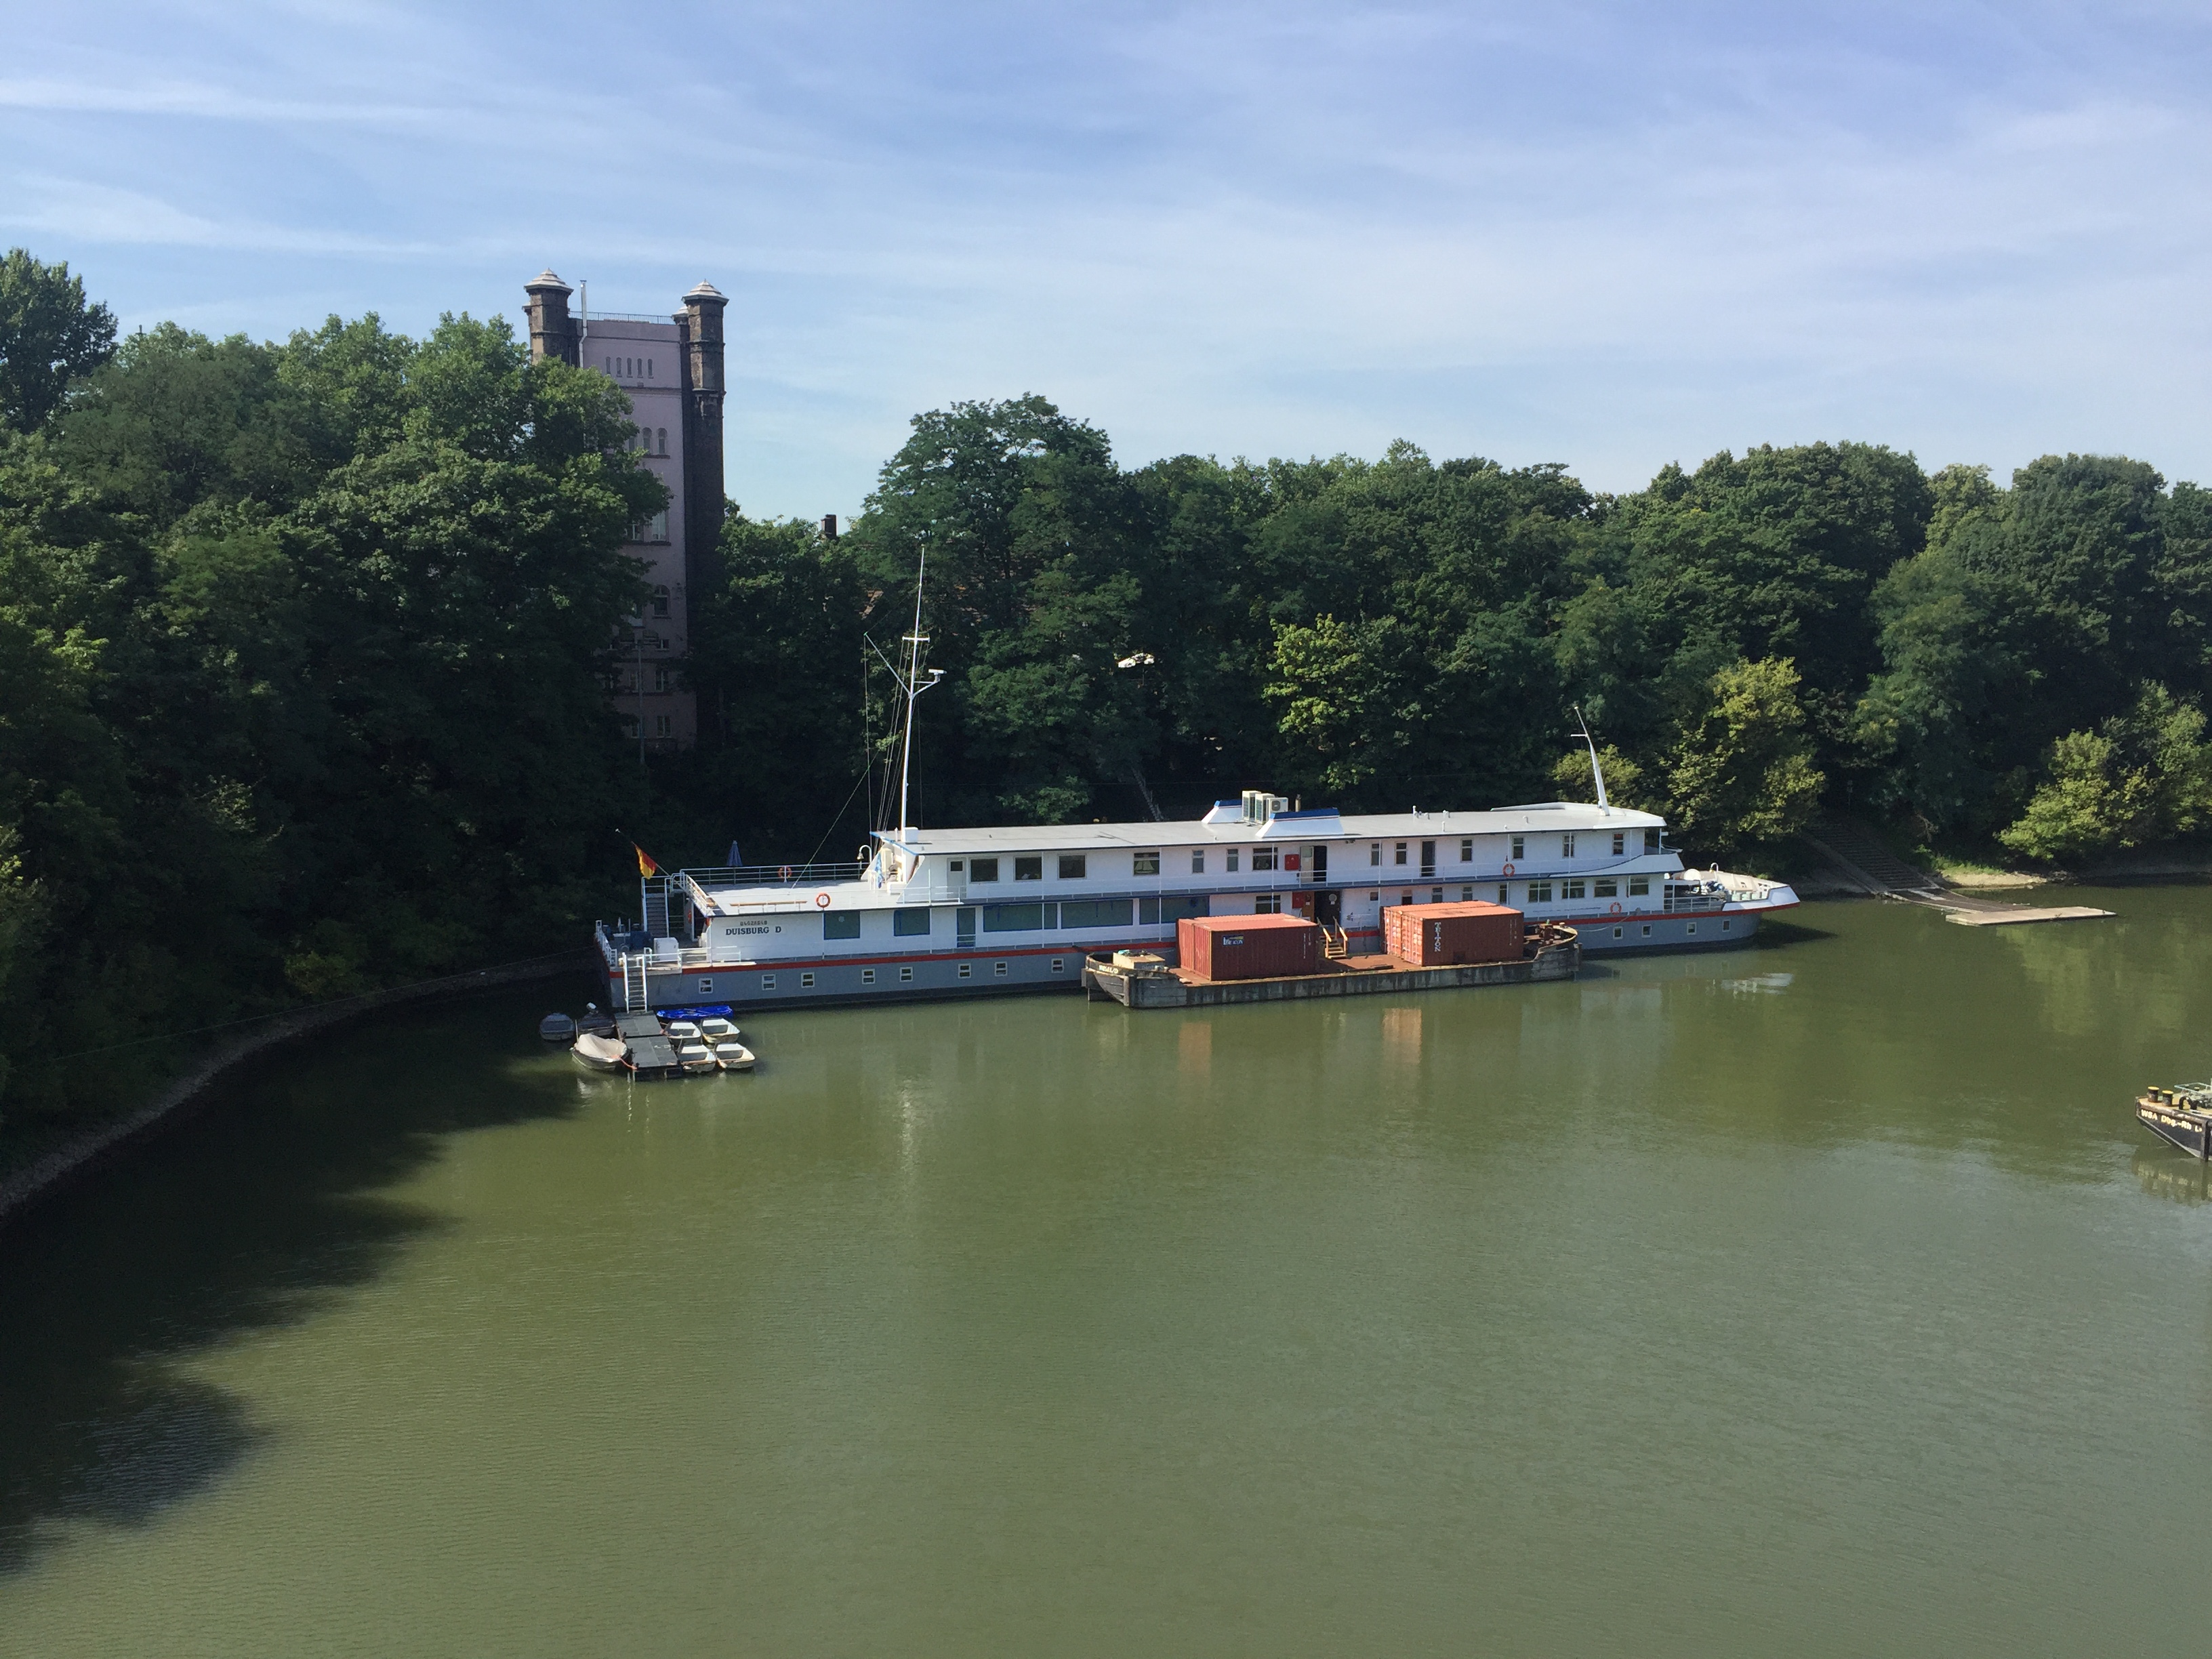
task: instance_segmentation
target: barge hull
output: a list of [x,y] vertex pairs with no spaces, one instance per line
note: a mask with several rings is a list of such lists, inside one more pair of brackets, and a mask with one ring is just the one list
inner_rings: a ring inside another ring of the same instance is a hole
[[1533,958],[1497,963],[1352,970],[1244,981],[1194,981],[1170,972],[1133,972],[1113,967],[1109,962],[1086,961],[1082,981],[1092,1000],[1110,1000],[1131,1009],[1203,1007],[1365,994],[1401,994],[1434,989],[1540,982],[1571,978],[1580,968],[1580,946],[1569,945],[1544,950]]

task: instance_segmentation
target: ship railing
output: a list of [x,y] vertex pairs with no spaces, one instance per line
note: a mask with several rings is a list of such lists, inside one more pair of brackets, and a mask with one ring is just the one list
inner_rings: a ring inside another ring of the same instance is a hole
[[764,886],[816,886],[860,879],[869,868],[866,861],[848,860],[833,862],[769,866],[687,868],[678,874],[696,889]]

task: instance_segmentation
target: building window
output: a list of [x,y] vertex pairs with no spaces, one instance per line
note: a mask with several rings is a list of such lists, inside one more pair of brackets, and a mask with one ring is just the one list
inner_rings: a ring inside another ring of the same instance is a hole
[[1553,902],[1553,884],[1549,880],[1532,881],[1528,884],[1527,902],[1531,904]]
[[1281,914],[1281,899],[1279,895],[1271,894],[1263,894],[1256,896],[1254,901],[1254,913],[1257,915]]
[[994,976],[1002,977],[1006,976],[1008,965],[1006,962],[1002,961],[994,963]]
[[1061,880],[1076,880],[1086,878],[1087,855],[1081,854],[1069,855],[1059,855],[1057,862],[1058,878]]
[[1619,895],[1619,884],[1617,878],[1597,878],[1594,884],[1594,896],[1602,899],[1616,898]]
[[1524,858],[1524,837],[1518,836],[1510,837],[1510,859],[1516,863]]
[[1133,856],[1133,874],[1136,876],[1158,876],[1160,872],[1160,854],[1157,851],[1136,852]]
[[663,738],[670,737],[672,732],[672,720],[670,715],[662,714],[654,716],[655,726],[655,736]]
[[1251,852],[1250,867],[1253,872],[1273,871],[1277,867],[1277,849],[1273,847],[1255,847]]
[[1239,869],[1239,849],[1232,848],[1226,849],[1224,860],[1225,871],[1230,873],[1237,873]]
[[863,969],[862,973],[862,981],[864,985],[871,985],[875,982],[876,972],[874,969]]
[[969,878],[971,882],[979,883],[996,882],[1000,878],[999,866],[1000,861],[996,858],[975,858],[971,860]]
[[1656,854],[1661,850],[1661,830],[1655,829],[1647,829],[1644,833],[1644,847],[1646,854]]
[[1473,862],[1474,856],[1472,838],[1462,838],[1460,844],[1460,862]]
[[1013,878],[1016,881],[1042,880],[1042,855],[1017,856],[1013,859]]
[[823,935],[825,940],[855,939],[860,936],[860,912],[825,911],[822,913]]
[[1394,863],[1398,866],[1405,866],[1407,862],[1407,843],[1401,842],[1395,844],[1395,852]]
[[910,981],[914,977],[914,969],[910,966],[901,967],[900,976],[902,981]]
[[800,981],[801,988],[812,988],[815,982],[815,975],[811,972],[803,972],[800,976]]
[[893,933],[896,937],[927,936],[931,933],[933,911],[926,908],[895,910],[893,914]]
[[963,963],[959,964],[957,976],[962,979],[966,979],[971,976],[971,964]]
[[1628,891],[1632,896],[1648,896],[1650,890],[1650,878],[1646,876],[1632,876],[1628,882]]
[[658,453],[664,457],[668,454],[667,441],[667,432],[665,428],[658,428]]
[[1565,880],[1562,884],[1562,899],[1570,901],[1583,899],[1586,896],[1585,883],[1582,878]]
[[665,586],[657,586],[653,590],[652,597],[653,614],[655,617],[666,617],[670,616],[670,589]]
[[1614,832],[1611,838],[1611,854],[1615,856],[1624,855],[1625,851],[1626,836],[1625,832]]
[[1064,971],[1064,958],[1051,958],[1050,963],[1051,972],[1059,973]]
[[1571,858],[1575,856],[1576,846],[1576,836],[1571,833],[1561,836],[1561,855],[1565,858]]
[[656,694],[666,694],[671,689],[672,669],[665,665],[656,665],[653,672],[653,690]]
[[624,714],[620,717],[623,730],[625,738],[634,740],[639,734],[640,717],[635,714]]
[[762,988],[765,990],[773,990],[776,988],[776,980],[775,975],[766,975],[762,977]]
[[1190,869],[1192,873],[1204,873],[1206,870],[1206,854],[1203,849],[1194,849],[1190,855]]

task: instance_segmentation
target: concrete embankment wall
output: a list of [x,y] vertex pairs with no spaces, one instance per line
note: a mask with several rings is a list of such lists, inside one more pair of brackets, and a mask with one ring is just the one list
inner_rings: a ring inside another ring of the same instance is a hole
[[257,1054],[381,1010],[439,998],[449,998],[596,969],[598,953],[586,948],[384,990],[258,1018],[238,1035],[224,1039],[198,1056],[143,1107],[93,1127],[0,1180],[0,1226],[46,1196],[141,1141],[197,1102],[228,1071]]

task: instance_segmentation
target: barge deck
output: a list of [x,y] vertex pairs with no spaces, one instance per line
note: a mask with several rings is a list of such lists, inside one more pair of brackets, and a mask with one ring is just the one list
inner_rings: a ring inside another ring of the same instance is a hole
[[1085,960],[1082,978],[1086,994],[1091,1000],[1111,1000],[1133,1010],[1215,1006],[1362,994],[1400,994],[1433,989],[1552,981],[1572,977],[1581,964],[1580,945],[1571,940],[1546,946],[1522,960],[1419,968],[1389,957],[1350,957],[1332,962],[1323,972],[1288,976],[1219,981],[1205,979],[1185,969],[1159,966],[1121,966],[1108,957],[1093,956]]

